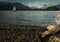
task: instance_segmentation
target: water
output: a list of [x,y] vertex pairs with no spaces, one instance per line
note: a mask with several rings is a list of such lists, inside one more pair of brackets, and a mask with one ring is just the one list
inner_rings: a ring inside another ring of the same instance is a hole
[[53,24],[55,20],[56,16],[58,13],[57,11],[15,11],[17,12],[9,11],[0,11],[0,24],[11,24],[16,25],[14,24],[19,25],[23,25],[36,26],[45,26],[51,24]]

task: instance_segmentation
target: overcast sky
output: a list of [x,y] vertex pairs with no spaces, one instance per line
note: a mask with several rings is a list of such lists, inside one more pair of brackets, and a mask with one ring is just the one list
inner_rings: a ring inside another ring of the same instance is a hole
[[7,2],[10,0],[0,0],[0,1]]
[[60,0],[9,0],[12,1],[24,2],[32,2],[36,1],[43,2],[59,2]]
[[16,2],[22,2],[23,3],[24,2],[25,3],[37,1],[42,2],[49,2],[50,3],[51,2],[56,3],[60,2],[60,0],[0,0],[1,1],[5,1]]
[[52,6],[53,5],[60,4],[60,0],[0,0],[0,1],[11,2],[19,2],[30,7],[34,7],[39,8],[44,7],[44,5]]

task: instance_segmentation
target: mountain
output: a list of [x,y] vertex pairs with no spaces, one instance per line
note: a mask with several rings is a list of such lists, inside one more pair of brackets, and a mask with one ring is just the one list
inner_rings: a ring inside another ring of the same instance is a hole
[[42,10],[60,10],[60,5],[54,5],[56,6],[51,6],[44,9]]
[[16,10],[44,10],[44,11],[47,10],[53,10],[51,11],[56,10],[60,10],[60,4],[58,5],[51,6],[47,7],[42,8],[44,9],[40,8],[40,9],[35,8],[33,9],[33,7],[31,8],[22,4],[17,2],[13,3],[9,2],[0,2],[0,10],[13,10],[14,5],[16,8]]
[[39,9],[35,8],[32,10],[37,10],[48,11],[53,11],[60,10],[60,4],[52,6],[46,6]]
[[0,10],[12,10],[14,5],[16,8],[16,10],[30,10],[32,8],[29,8],[29,7],[17,2],[13,3],[5,2],[0,2]]
[[12,4],[15,5],[18,11],[19,10],[30,10],[32,9],[27,6],[23,5],[20,3],[16,3],[18,2]]
[[58,8],[59,8],[60,11],[60,4],[59,4],[55,6]]

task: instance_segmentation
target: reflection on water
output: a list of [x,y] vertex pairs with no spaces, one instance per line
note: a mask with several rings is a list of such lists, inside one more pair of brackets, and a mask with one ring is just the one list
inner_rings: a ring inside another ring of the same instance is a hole
[[1,25],[3,23],[10,24],[23,25],[36,26],[44,26],[49,24],[53,24],[55,18],[57,13],[57,11],[18,11],[14,12],[10,11],[0,11],[0,19]]

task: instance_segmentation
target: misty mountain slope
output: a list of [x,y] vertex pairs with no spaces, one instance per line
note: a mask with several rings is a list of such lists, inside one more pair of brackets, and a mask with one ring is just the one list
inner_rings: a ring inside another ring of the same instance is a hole
[[55,6],[60,9],[60,4],[59,4],[57,5]]
[[32,8],[29,8],[29,7],[17,2],[15,3],[13,3],[13,7],[15,4],[16,9],[19,10],[28,10]]
[[51,6],[44,9],[45,10],[60,10],[60,5],[54,5],[56,6]]
[[44,10],[58,10],[60,9],[54,6],[50,7],[49,7]]
[[13,3],[7,2],[0,2],[0,10],[13,10],[14,5],[16,8],[16,10],[44,10],[44,11],[47,10],[47,11],[50,10],[60,10],[60,4],[52,6],[46,7],[45,7],[42,9],[43,8],[37,9],[38,8],[31,9],[34,7],[31,8],[22,4],[18,2]]
[[49,11],[60,10],[60,4],[56,5],[45,7],[47,6],[37,9],[38,8],[34,8],[34,10],[38,10]]
[[14,3],[4,2],[0,2],[0,10],[12,10],[13,8],[13,6],[15,6],[17,10],[29,10],[30,8],[26,6],[21,4],[21,3],[16,2]]
[[[12,5],[10,3],[6,2],[0,2],[0,10],[8,10],[12,9]],[[11,6],[10,7],[10,5],[11,5]]]

